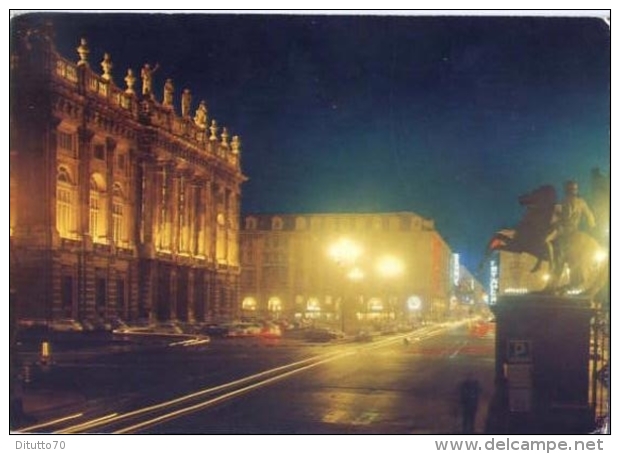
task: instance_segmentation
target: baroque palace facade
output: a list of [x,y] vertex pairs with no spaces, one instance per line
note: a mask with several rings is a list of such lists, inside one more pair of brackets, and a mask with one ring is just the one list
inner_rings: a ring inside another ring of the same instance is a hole
[[[181,115],[175,113],[173,81],[167,79],[161,102],[153,95],[153,70],[146,64],[139,75],[128,69],[122,89],[111,79],[112,60],[107,53],[97,65],[91,64],[87,41],[79,43],[75,63],[58,54],[48,29],[23,26],[15,31],[11,59],[10,164],[10,284],[16,298],[18,317],[54,319],[69,317],[79,319],[119,316],[124,319],[177,320],[196,321],[232,317],[238,307],[239,261],[239,221],[241,186],[245,179],[240,169],[240,140],[208,117],[204,101],[191,113],[191,92],[186,88],[181,97]],[[100,74],[93,68],[101,65]]]
[[244,315],[273,318],[310,318],[326,320],[390,321],[417,319],[422,320],[444,320],[450,316],[453,287],[453,254],[434,226],[434,222],[409,212],[393,213],[315,214],[253,214],[244,216],[241,232],[241,262],[242,270],[240,295]]

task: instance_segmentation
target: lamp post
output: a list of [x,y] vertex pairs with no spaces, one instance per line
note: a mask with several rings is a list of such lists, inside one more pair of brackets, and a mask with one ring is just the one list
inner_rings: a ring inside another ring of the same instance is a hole
[[[346,277],[347,286],[353,281],[359,280],[363,278],[363,273],[359,268],[355,267],[355,263],[362,253],[362,249],[358,244],[347,238],[341,238],[330,246],[329,251],[329,257],[336,263],[340,270],[339,275]],[[345,332],[345,303],[348,292],[344,292],[340,304],[341,331]]]
[[[377,270],[380,276],[384,277],[387,281],[393,282],[394,279],[402,274],[404,270],[404,266],[402,261],[396,257],[390,255],[386,255],[381,257],[377,263]],[[393,306],[390,302],[389,290],[386,294],[386,299],[388,311],[393,311]]]

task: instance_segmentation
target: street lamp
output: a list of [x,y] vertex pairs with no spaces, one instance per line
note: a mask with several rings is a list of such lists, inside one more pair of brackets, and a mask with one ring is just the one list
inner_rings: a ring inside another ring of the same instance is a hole
[[348,272],[347,277],[349,280],[354,281],[361,281],[364,277],[364,273],[360,268],[356,267],[355,267]]
[[339,266],[345,266],[353,264],[362,253],[361,247],[356,243],[347,238],[342,238],[330,246],[329,251],[330,256]]
[[391,256],[384,256],[378,261],[377,268],[380,275],[384,277],[391,278],[395,277],[402,274],[404,267],[402,261],[395,257]]
[[[362,253],[362,248],[355,242],[347,238],[341,238],[331,245],[328,252],[330,257],[338,266],[341,270],[349,284],[353,281],[358,281],[364,278],[362,270],[353,266]],[[341,331],[345,332],[345,309],[344,304],[347,296],[346,291],[342,298],[340,305]]]
[[[380,275],[387,279],[392,280],[402,274],[404,270],[404,266],[402,261],[396,257],[389,255],[381,257],[377,263],[377,270]],[[389,294],[386,295],[387,303],[388,310],[393,312],[393,304],[390,304],[389,298],[390,298]]]

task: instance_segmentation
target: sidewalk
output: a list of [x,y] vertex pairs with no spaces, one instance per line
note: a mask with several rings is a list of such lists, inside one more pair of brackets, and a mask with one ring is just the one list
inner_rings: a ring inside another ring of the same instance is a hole
[[15,397],[12,398],[10,413],[10,429],[17,431],[23,428],[46,421],[50,421],[55,419],[82,412],[87,401],[83,395],[77,391],[73,392],[69,391],[60,391],[42,388],[33,388],[26,386],[21,389],[16,390]]

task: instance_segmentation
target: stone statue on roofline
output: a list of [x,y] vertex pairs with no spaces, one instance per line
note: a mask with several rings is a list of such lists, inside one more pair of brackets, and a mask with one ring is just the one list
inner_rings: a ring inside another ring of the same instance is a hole
[[135,85],[136,77],[135,77],[132,69],[127,69],[127,74],[124,79],[126,83],[127,87],[125,91],[125,93],[130,94],[135,94],[134,85]]
[[141,71],[142,83],[142,92],[143,96],[148,97],[152,97],[152,79],[153,73],[159,69],[159,64],[157,64],[152,68],[147,62],[143,67]]
[[200,102],[199,106],[196,111],[194,119],[195,124],[202,129],[206,129],[207,125],[207,109],[205,101],[204,100]]
[[103,72],[101,78],[107,81],[111,81],[112,79],[111,71],[113,67],[113,66],[109,53],[105,52],[107,53],[104,53],[104,57],[101,63],[101,65]]
[[186,118],[190,116],[191,102],[192,98],[190,90],[186,88],[183,91],[181,99],[181,109],[182,117]]
[[168,78],[165,83],[164,88],[163,105],[169,107],[173,107],[173,102],[174,86],[171,79],[169,78]]
[[218,129],[217,123],[215,119],[213,119],[209,128],[210,132],[210,135],[209,140],[214,141],[218,140],[217,139],[217,135]]
[[79,66],[88,66],[88,57],[90,53],[90,51],[87,44],[87,40],[85,38],[81,38],[80,43],[80,45],[76,50],[80,58],[80,59],[77,64]]

